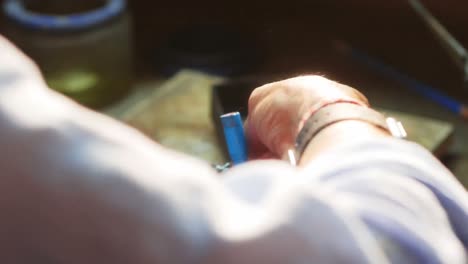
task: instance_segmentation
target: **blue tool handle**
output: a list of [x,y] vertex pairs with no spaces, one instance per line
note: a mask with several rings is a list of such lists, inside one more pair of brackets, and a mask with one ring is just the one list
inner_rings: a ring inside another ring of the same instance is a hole
[[244,162],[248,160],[247,149],[247,145],[242,120],[239,112],[232,112],[221,116],[221,121],[223,126],[224,134],[229,154],[231,160],[233,165],[236,165]]
[[441,105],[451,111],[458,114],[462,112],[462,104],[453,99],[432,87],[409,77],[406,75],[399,72],[395,69],[373,58],[367,54],[361,51],[356,49],[352,49],[351,55],[357,60],[368,65],[368,66],[393,79],[401,83],[407,87],[411,90],[418,93],[427,98]]

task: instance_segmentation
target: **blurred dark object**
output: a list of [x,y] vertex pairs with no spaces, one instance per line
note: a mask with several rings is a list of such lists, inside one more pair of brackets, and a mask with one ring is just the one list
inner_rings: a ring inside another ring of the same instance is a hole
[[271,82],[264,77],[260,78],[250,77],[244,77],[240,78],[232,79],[219,84],[214,86],[213,91],[213,113],[217,112],[215,113],[218,121],[220,114],[232,112],[240,112],[242,117],[246,118],[248,111],[248,100],[251,93],[255,88],[260,86],[266,83]]
[[156,58],[156,63],[161,72],[166,75],[170,76],[183,69],[190,69],[220,76],[232,76],[249,71],[258,61],[260,56],[251,43],[248,43],[247,38],[238,32],[222,26],[214,25],[199,25],[188,27],[171,35],[167,43],[157,51]]
[[37,62],[44,75],[49,86],[85,105],[96,108],[105,106],[120,98],[129,90],[131,83],[131,43],[130,20],[126,10],[126,2],[122,0],[82,0],[78,1],[64,0],[6,0],[3,5],[3,11],[8,19],[4,33],[27,54]]
[[[288,78],[292,76],[281,74],[264,74],[257,76],[246,76],[229,79],[216,85],[213,86],[212,107],[213,113],[217,112],[221,114],[232,112],[239,112],[244,119],[248,113],[248,100],[251,94],[254,89],[263,85]],[[219,115],[217,115],[217,120],[219,119]]]

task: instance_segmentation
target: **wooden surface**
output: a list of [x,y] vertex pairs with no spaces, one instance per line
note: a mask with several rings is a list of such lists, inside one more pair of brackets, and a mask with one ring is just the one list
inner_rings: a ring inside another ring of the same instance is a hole
[[211,88],[213,84],[221,80],[220,78],[190,71],[184,71],[163,83],[159,81],[150,81],[137,88],[135,93],[124,101],[110,109],[108,113],[138,129],[162,145],[202,159],[214,164],[223,164],[226,160],[218,143],[215,127],[211,121]]
[[[140,86],[134,94],[108,111],[113,116],[133,126],[163,145],[200,158],[212,163],[221,163],[225,161],[216,136],[215,128],[211,121],[211,86],[222,79],[192,71],[182,71],[174,77],[166,82],[156,81],[150,81]],[[409,135],[408,139],[416,142],[439,155],[446,150],[454,127],[449,123],[432,119],[394,111],[382,110],[402,121]]]
[[454,126],[448,122],[401,112],[382,109],[381,110],[385,115],[394,117],[402,122],[408,135],[408,140],[416,142],[432,152],[437,156],[440,157],[447,153],[453,138]]

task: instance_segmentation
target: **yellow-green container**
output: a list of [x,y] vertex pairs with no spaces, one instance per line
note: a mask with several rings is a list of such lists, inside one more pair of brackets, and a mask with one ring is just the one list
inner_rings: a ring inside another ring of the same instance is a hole
[[126,10],[126,2],[122,0],[23,0],[5,0],[3,10],[8,19],[5,31],[6,35],[39,65],[50,87],[68,96],[85,105],[95,108],[99,108],[110,104],[123,96],[131,86],[131,39],[130,20]]

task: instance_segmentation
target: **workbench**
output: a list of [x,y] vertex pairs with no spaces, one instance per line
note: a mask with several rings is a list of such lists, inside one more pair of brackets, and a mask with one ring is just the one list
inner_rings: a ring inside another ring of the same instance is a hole
[[[362,91],[374,106],[441,120],[453,124],[454,134],[448,157],[443,160],[467,187],[468,185],[468,123],[438,105],[411,92],[400,85],[335,53],[331,47],[334,39],[343,40],[360,49],[376,57],[415,78],[438,88],[461,101],[468,102],[468,91],[462,88],[461,75],[438,43],[405,1],[295,1],[277,4],[269,1],[243,3],[243,1],[227,1],[220,5],[214,0],[205,1],[202,9],[198,3],[189,3],[183,8],[177,3],[168,4],[162,9],[155,3],[143,1],[132,2],[135,13],[135,31],[138,61],[137,66],[144,62],[143,68],[153,65],[154,49],[167,39],[169,34],[188,25],[212,22],[231,26],[254,37],[248,40],[260,47],[265,56],[261,64],[249,75],[276,74],[290,77],[302,74],[320,74],[354,87]],[[468,32],[466,28],[467,17],[465,11],[468,3],[459,1],[444,2],[433,0],[427,0],[428,7],[463,45],[468,47]]]
[[[214,85],[223,81],[223,78],[209,75],[194,71],[184,70],[165,81],[157,80],[149,80],[138,85],[133,94],[106,112],[112,116],[138,129],[157,142],[165,146],[202,159],[212,164],[222,164],[228,160],[222,147],[222,138],[219,137],[212,119],[212,90]],[[382,111],[395,117],[403,122],[409,135],[408,139],[416,142],[438,155],[443,155],[448,152],[459,151],[459,145],[450,146],[454,126],[449,122],[424,117],[425,112],[419,112],[420,116],[400,112],[404,109],[414,112],[420,108],[414,107],[414,100],[406,100],[398,97],[406,94],[393,88],[394,93],[385,93],[384,97],[370,89],[370,91],[364,91],[375,105]],[[455,140],[465,140],[457,130]],[[391,104],[392,100],[400,102],[397,109],[392,109],[396,104]],[[459,169],[464,163],[460,161],[455,168]],[[451,117],[449,112],[441,118]],[[436,108],[432,105],[427,104],[426,108]],[[424,106],[424,101],[416,106]],[[456,123],[455,117],[451,119]],[[467,179],[460,177],[462,181]]]

